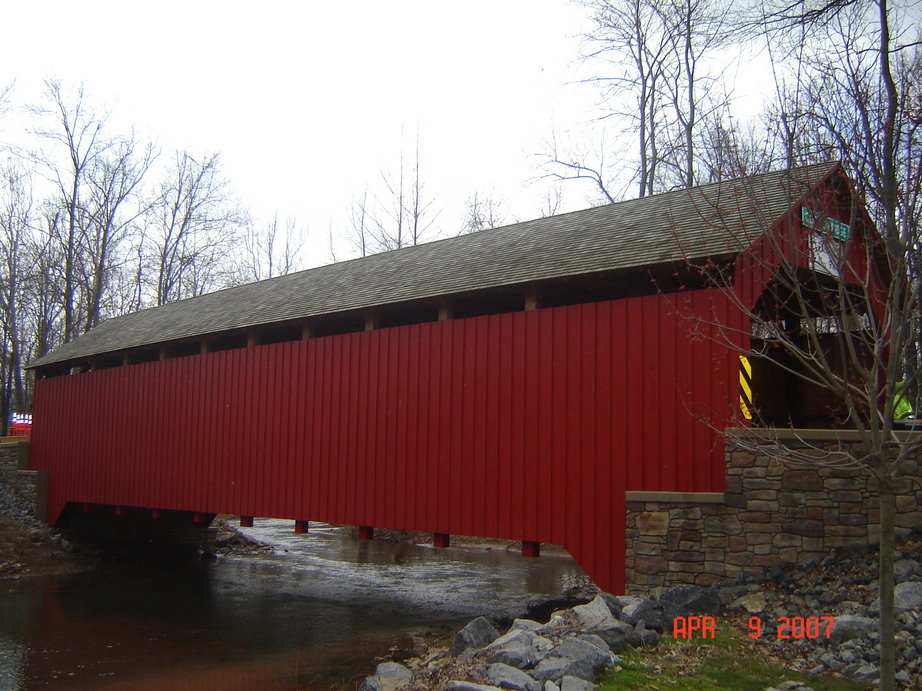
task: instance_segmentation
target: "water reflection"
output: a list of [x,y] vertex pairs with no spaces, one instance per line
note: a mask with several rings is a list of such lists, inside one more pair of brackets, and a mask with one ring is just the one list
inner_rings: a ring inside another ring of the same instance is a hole
[[371,671],[373,658],[394,647],[409,647],[413,632],[453,626],[481,613],[513,617],[535,596],[554,597],[583,574],[569,558],[524,559],[508,552],[433,548],[344,539],[320,532],[293,536],[290,522],[264,522],[256,529],[278,546],[278,553],[242,558],[106,563],[93,571],[57,580],[0,582],[0,689],[64,688],[85,689],[321,689],[358,679]]

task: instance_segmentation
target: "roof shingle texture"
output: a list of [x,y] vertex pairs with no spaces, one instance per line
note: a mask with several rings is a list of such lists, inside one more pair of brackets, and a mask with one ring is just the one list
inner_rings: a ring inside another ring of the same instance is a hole
[[738,252],[745,248],[832,170],[835,164],[826,163],[666,193],[524,222],[324,266],[250,284],[230,288],[109,319],[73,341],[30,363],[30,368],[218,332],[469,291]]

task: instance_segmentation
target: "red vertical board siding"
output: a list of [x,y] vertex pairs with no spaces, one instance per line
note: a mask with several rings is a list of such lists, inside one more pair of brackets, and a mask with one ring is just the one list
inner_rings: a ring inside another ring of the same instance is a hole
[[[55,520],[69,501],[303,519],[564,544],[603,589],[622,590],[625,490],[717,491],[723,488],[723,448],[714,430],[727,423],[736,397],[736,355],[721,344],[711,320],[729,318],[729,307],[718,291],[700,291],[687,297],[655,296],[408,326],[200,355],[37,381],[31,465],[49,472],[49,515]],[[699,324],[683,312],[704,315]]]
[[508,393],[509,425],[504,431],[504,438],[508,438],[508,447],[509,481],[505,493],[509,518],[506,525],[511,535],[524,535],[524,522],[523,517],[524,507],[532,505],[526,499],[525,485],[523,479],[527,473],[526,452],[526,426],[528,399],[526,395],[526,367],[524,366],[526,349],[525,313],[515,313],[510,320],[503,320],[509,330],[504,341],[510,353],[509,364],[509,389]]
[[556,375],[553,348],[554,315],[546,312],[530,312],[525,315],[527,322],[531,322],[531,337],[526,344],[528,354],[532,356],[526,361],[526,376],[530,385],[526,403],[533,403],[533,411],[527,411],[526,425],[528,445],[526,449],[525,502],[531,502],[532,511],[526,515],[523,527],[526,540],[537,541],[540,534],[552,534],[557,519],[556,512],[560,505],[553,496],[559,485],[559,478],[555,477],[553,483],[539,480],[553,477],[551,463],[553,448],[554,432],[550,427],[553,416],[553,381]]

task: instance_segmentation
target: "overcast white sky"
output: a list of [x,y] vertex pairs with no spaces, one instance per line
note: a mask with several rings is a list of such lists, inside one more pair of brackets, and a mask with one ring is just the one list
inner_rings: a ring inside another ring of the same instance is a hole
[[[419,131],[424,181],[440,212],[438,223],[446,233],[458,229],[463,200],[474,190],[493,194],[505,204],[509,221],[538,216],[548,181],[533,181],[541,174],[536,157],[554,130],[561,134],[578,129],[593,116],[594,93],[588,87],[568,85],[578,78],[579,34],[587,29],[587,11],[566,0],[334,2],[285,1],[257,3],[164,0],[146,4],[89,0],[85,2],[4,2],[0,60],[0,85],[15,81],[14,103],[36,101],[45,77],[56,76],[72,86],[82,82],[94,102],[111,108],[113,123],[156,139],[163,150],[219,151],[236,194],[259,218],[295,216],[309,230],[307,266],[328,261],[327,232],[345,230],[351,197],[380,179],[380,171],[397,169],[402,141],[409,151]],[[592,188],[566,187],[565,209],[588,207]]]

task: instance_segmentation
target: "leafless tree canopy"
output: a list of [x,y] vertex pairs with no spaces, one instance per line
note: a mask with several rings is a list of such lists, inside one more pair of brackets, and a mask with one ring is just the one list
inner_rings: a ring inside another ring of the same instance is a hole
[[491,193],[484,193],[476,191],[469,195],[465,207],[465,216],[460,233],[468,233],[502,226],[506,218],[502,203]]
[[[255,223],[233,197],[216,153],[196,155],[183,151],[163,156],[152,143],[114,129],[107,112],[97,108],[81,87],[69,87],[58,80],[47,80],[42,101],[25,109],[34,145],[30,148],[0,147],[0,326],[5,340],[0,357],[3,425],[11,410],[28,410],[31,405],[31,385],[22,368],[28,361],[80,335],[103,320],[122,313],[196,295],[222,287],[298,270],[302,233],[295,221]],[[15,93],[8,87],[0,89],[0,139],[6,134],[2,114],[11,108]]]
[[[727,33],[725,25],[726,9],[713,0],[587,0],[583,3],[593,18],[593,30],[587,35],[585,60],[595,69],[595,74],[586,81],[600,88],[600,118],[608,122],[628,148],[626,152],[638,198],[675,187],[689,187],[720,168],[706,166],[706,141],[727,101],[718,84],[719,74],[708,60],[725,42]],[[555,141],[546,154],[548,175],[563,180],[590,180],[601,193],[604,201],[616,201],[621,195],[616,192],[616,180],[625,174],[625,156],[597,156],[595,162],[578,152],[566,151]],[[614,172],[605,166],[606,157],[618,167]]]
[[436,234],[435,224],[437,216],[434,197],[430,193],[422,165],[419,137],[417,133],[412,154],[407,154],[402,145],[396,168],[380,171],[373,186],[367,186],[360,196],[354,196],[348,218],[347,239],[354,250],[361,256],[415,245],[433,239]]
[[[882,688],[893,688],[892,548],[893,544],[893,487],[921,444],[894,429],[895,402],[902,397],[921,410],[922,331],[920,321],[920,202],[922,198],[922,40],[917,3],[882,0],[771,0],[740,5],[707,0],[585,0],[594,27],[587,38],[587,60],[596,72],[589,82],[600,88],[599,118],[612,138],[591,155],[552,143],[544,153],[547,177],[590,182],[605,203],[621,198],[619,186],[630,179],[637,195],[822,161],[840,161],[852,183],[837,181],[845,207],[830,206],[830,199],[808,199],[812,227],[801,245],[792,245],[790,236],[768,236],[773,245],[750,257],[754,269],[773,276],[761,295],[743,300],[728,268],[708,264],[697,268],[723,290],[752,328],[727,329],[727,344],[737,348],[751,336],[751,356],[821,391],[834,403],[836,424],[858,433],[859,449],[827,459],[819,448],[802,461],[847,463],[873,471],[881,488]],[[732,45],[763,45],[772,65],[765,84],[770,94],[761,117],[746,120],[736,116],[732,95],[708,57]],[[763,425],[797,426],[798,420],[781,410],[760,421]],[[849,233],[834,225],[831,216],[850,227]],[[622,170],[625,158],[631,163],[630,178]],[[793,219],[787,228],[802,227],[803,219]],[[712,208],[701,216],[704,225],[715,212]],[[732,251],[748,252],[745,242]]]
[[[756,408],[754,423],[767,431],[755,441],[747,434],[735,440],[789,461],[862,467],[875,476],[880,492],[881,688],[894,688],[893,544],[894,488],[905,482],[918,484],[917,470],[907,476],[922,448],[920,436],[901,434],[894,422],[898,402],[904,397],[920,410],[920,246],[919,207],[922,170],[919,27],[886,0],[836,0],[818,3],[785,0],[756,6],[737,28],[737,35],[766,42],[773,62],[776,97],[760,121],[729,130],[727,116],[716,118],[700,151],[708,154],[702,166],[716,178],[742,175],[764,166],[786,167],[824,160],[840,160],[846,173],[829,183],[836,195],[819,194],[798,204],[803,188],[789,200],[798,214],[772,230],[755,250],[742,241],[737,248],[752,273],[771,277],[755,296],[736,283],[739,268],[708,264],[696,267],[724,292],[748,327],[725,325],[726,344],[742,350],[775,376],[795,378],[827,402],[829,422],[854,433],[859,443],[832,453],[816,448],[797,456],[775,441],[771,428],[803,426],[788,404]],[[716,210],[707,210],[701,222],[707,224]],[[655,156],[644,170],[663,164]],[[721,229],[732,238],[733,229]]]

